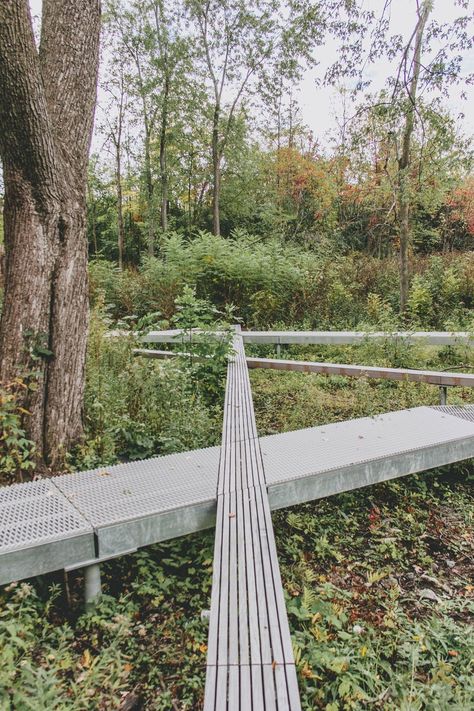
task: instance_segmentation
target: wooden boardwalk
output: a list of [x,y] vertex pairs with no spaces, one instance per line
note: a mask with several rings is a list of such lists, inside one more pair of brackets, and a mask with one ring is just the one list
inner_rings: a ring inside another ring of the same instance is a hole
[[249,380],[242,338],[238,331],[234,338],[234,353],[229,362],[228,369],[221,453],[219,467],[215,547],[204,711],[256,711],[262,709],[270,711],[298,711],[300,705],[296,674],[267,493],[263,460],[257,433]]

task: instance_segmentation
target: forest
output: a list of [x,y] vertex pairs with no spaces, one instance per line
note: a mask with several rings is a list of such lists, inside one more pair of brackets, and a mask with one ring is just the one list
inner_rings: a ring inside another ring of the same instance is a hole
[[[17,484],[221,444],[229,345],[212,336],[237,324],[249,331],[463,332],[474,337],[473,14],[470,0],[96,0],[10,0],[0,5],[0,555],[11,525],[1,494]],[[303,710],[469,711],[474,706],[474,508],[472,460],[275,511],[272,517]],[[0,586],[0,710],[192,711],[203,708],[208,632],[200,613],[208,609],[212,583],[214,530],[208,530],[142,548],[102,564],[102,597],[84,612],[82,569],[60,570]],[[425,383],[257,370],[249,371],[259,437],[439,402],[437,388]],[[387,336],[353,345],[283,345],[285,359],[467,373],[474,367],[473,339],[445,346]],[[195,355],[155,361],[133,354],[149,331],[203,329],[190,348]],[[449,404],[472,404],[471,387],[450,387]],[[275,346],[247,344],[247,356],[275,357]]]

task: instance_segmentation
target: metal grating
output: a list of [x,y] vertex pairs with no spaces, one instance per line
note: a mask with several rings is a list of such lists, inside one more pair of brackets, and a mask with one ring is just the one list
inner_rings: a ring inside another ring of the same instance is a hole
[[190,506],[202,502],[215,500],[219,454],[220,447],[213,447],[189,452],[162,456],[146,460],[100,468],[88,471],[65,475],[55,478],[55,484],[94,527],[98,528]]
[[264,437],[260,440],[268,485],[292,481],[298,478],[344,468],[349,466],[382,459],[387,460],[402,453],[411,452],[474,436],[474,425],[464,419],[447,418],[438,408],[421,407],[411,409],[280,434]]
[[50,479],[37,481],[0,488],[0,553],[3,554],[81,535],[87,533],[92,533],[92,527],[59,491]]
[[229,359],[219,476],[212,590],[204,710],[209,711],[259,711],[264,708],[271,711],[301,711],[293,654],[267,494],[262,456],[256,428],[250,384],[242,339],[238,330],[234,338],[235,357]]
[[[99,549],[105,555],[198,530],[213,525],[220,447],[214,447],[62,476],[53,479],[0,488],[0,554],[2,558],[2,583],[86,560],[94,556],[93,529],[98,533]],[[245,430],[229,428],[225,454],[221,459],[221,470],[227,478],[226,492],[259,487],[266,476],[272,509],[330,494],[474,456],[474,406],[424,407],[255,439],[251,400],[235,399],[231,419],[241,415],[246,418]],[[239,374],[242,386],[246,378],[244,371]],[[35,554],[44,543],[42,558]]]
[[433,410],[459,418],[467,421],[474,422],[474,405],[469,405],[467,406],[436,406],[432,408]]

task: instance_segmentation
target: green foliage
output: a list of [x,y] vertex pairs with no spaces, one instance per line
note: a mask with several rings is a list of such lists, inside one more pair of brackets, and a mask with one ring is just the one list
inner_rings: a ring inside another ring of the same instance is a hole
[[189,372],[176,362],[160,362],[134,357],[132,351],[136,344],[134,331],[128,336],[108,337],[104,336],[112,323],[100,298],[91,318],[85,400],[86,440],[71,456],[71,466],[85,468],[111,463],[119,459],[138,459],[162,453],[204,446],[215,441],[217,427],[218,407],[206,405],[203,389],[199,388]]
[[197,391],[202,393],[205,399],[211,407],[217,403],[223,404],[228,357],[231,350],[232,330],[229,324],[230,319],[235,322],[232,305],[227,307],[225,314],[222,314],[206,300],[197,298],[194,290],[189,287],[185,287],[182,293],[176,300],[176,313],[172,320],[174,325],[183,332],[179,339],[183,351],[189,355],[181,359],[183,366],[188,373]]
[[1,483],[5,483],[5,479],[10,482],[23,479],[23,474],[33,470],[35,466],[34,460],[35,446],[27,437],[22,422],[23,417],[30,414],[21,406],[21,396],[29,387],[27,382],[19,378],[12,382],[5,384],[0,384],[0,463]]
[[460,277],[458,264],[445,265],[440,257],[431,257],[428,263],[428,267],[423,274],[414,277],[410,291],[408,303],[408,309],[415,326],[421,326],[428,323],[443,329],[445,321],[462,320],[462,281]]
[[114,634],[109,634],[108,643],[101,648],[99,653],[87,639],[84,645],[74,645],[74,632],[67,623],[59,624],[54,615],[59,586],[52,587],[47,601],[43,602],[29,583],[13,584],[3,591],[0,597],[0,648],[2,652],[2,664],[0,670],[0,708],[21,710],[56,709],[63,711],[85,711],[89,709],[116,709],[119,703],[129,675],[127,660],[120,648],[128,631],[123,624],[114,624]]
[[[466,546],[461,532],[472,526],[473,500],[465,484],[465,473],[455,472],[424,475],[338,496],[277,514],[275,522],[283,577],[286,582],[288,610],[292,629],[296,663],[299,669],[304,709],[361,709],[373,704],[388,711],[415,709],[469,708],[474,698],[474,687],[470,670],[473,648],[470,620],[474,611],[468,568],[461,564]],[[461,500],[465,509],[456,513]]]
[[275,241],[266,242],[240,231],[231,239],[219,238],[203,232],[189,242],[175,234],[163,239],[160,257],[146,258],[139,270],[131,269],[121,272],[103,260],[94,260],[90,267],[92,301],[103,292],[110,315],[116,320],[127,318],[130,324],[154,314],[155,322],[165,327],[175,314],[177,300],[186,286],[195,290],[196,298],[208,301],[220,312],[224,312],[228,304],[235,304],[234,319],[238,317],[250,328],[268,328],[277,323],[288,328],[329,329],[392,330],[409,325],[426,330],[444,328],[445,323],[456,324],[458,329],[469,329],[474,301],[474,271],[471,255],[421,257],[413,260],[413,278],[409,297],[408,322],[401,323],[399,318],[398,265],[397,260],[384,260],[356,254],[337,255],[329,245],[321,246],[318,251],[302,250]]

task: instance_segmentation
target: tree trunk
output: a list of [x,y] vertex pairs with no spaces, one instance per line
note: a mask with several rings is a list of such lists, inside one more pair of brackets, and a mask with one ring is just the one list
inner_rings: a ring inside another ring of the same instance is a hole
[[146,189],[148,204],[148,256],[154,256],[154,232],[153,209],[153,204],[154,188],[152,176],[150,148],[151,140],[151,133],[148,121],[149,120],[145,119],[145,175]]
[[118,260],[119,270],[123,269],[124,256],[125,234],[123,215],[122,175],[121,166],[121,145],[119,140],[116,144],[116,199],[117,221],[118,235],[117,233]]
[[418,85],[421,65],[420,63],[424,31],[431,8],[431,2],[425,0],[419,15],[415,36],[415,42],[413,54],[412,75],[408,92],[408,105],[405,115],[405,124],[402,139],[402,152],[398,162],[398,187],[400,258],[400,309],[402,314],[406,312],[409,292],[409,257],[411,240],[410,219],[410,191],[411,143],[415,125],[415,116]]
[[167,161],[167,138],[168,116],[168,106],[170,86],[168,73],[166,73],[163,91],[163,105],[161,126],[160,135],[160,153],[159,157],[160,165],[161,187],[161,229],[166,232],[168,228],[168,184]]
[[36,445],[38,465],[60,466],[66,450],[82,436],[82,414],[88,314],[86,210],[87,165],[96,96],[100,16],[99,0],[44,0],[40,52],[35,46],[28,0],[11,0],[0,4],[0,153],[4,167],[5,193],[4,218],[6,261],[4,306],[0,326],[0,378],[7,382],[18,376],[36,381],[36,388],[25,390],[24,405],[31,414],[25,417],[25,428]]
[[94,192],[91,185],[88,183],[88,200],[90,207],[91,219],[92,235],[92,239],[94,251],[94,255],[97,256],[98,254],[97,225],[97,209],[95,197]]
[[213,234],[220,237],[220,197],[221,175],[221,153],[219,149],[219,129],[220,105],[216,104],[213,117],[212,144],[213,178],[213,198],[212,202],[213,212]]

